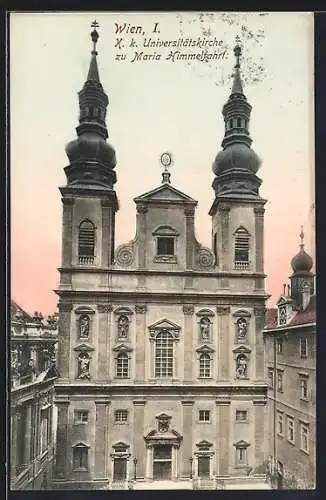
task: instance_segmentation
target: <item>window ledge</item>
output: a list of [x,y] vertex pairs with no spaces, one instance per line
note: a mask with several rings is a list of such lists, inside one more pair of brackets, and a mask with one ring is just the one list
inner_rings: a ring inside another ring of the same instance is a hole
[[114,425],[128,425],[129,424],[128,420],[127,422],[122,422],[116,421],[115,420]]
[[283,438],[284,438],[284,434],[278,433],[277,432],[277,436]]
[[295,446],[295,442],[288,439],[287,438],[288,443],[292,445],[293,446]]
[[200,424],[210,424],[213,422],[211,420],[207,421],[203,421],[197,420],[197,423]]
[[74,425],[86,425],[89,423],[87,422],[74,422],[73,426]]
[[235,420],[235,423],[238,424],[249,424],[249,420],[248,419],[246,420]]
[[306,454],[306,455],[310,455],[309,451],[304,449],[300,447],[300,451]]
[[82,468],[73,468],[72,471],[75,472],[88,472],[88,468],[84,468],[84,467]]
[[307,398],[300,397],[300,401],[309,402],[309,399]]
[[196,377],[200,380],[213,380],[214,377],[209,376],[211,377],[198,376],[200,377]]

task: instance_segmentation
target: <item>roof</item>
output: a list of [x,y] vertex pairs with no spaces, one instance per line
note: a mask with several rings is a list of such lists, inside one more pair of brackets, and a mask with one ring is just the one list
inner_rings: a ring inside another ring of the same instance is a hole
[[32,321],[32,317],[25,311],[13,300],[11,300],[11,315],[12,319],[16,319],[15,317],[18,311],[22,316],[21,320],[22,319],[25,321]]
[[172,204],[186,204],[197,205],[197,201],[192,198],[169,184],[163,183],[158,187],[139,196],[133,199],[136,203],[141,202],[160,202]]
[[279,328],[285,330],[287,327],[304,325],[308,324],[312,324],[316,322],[316,295],[311,295],[309,303],[305,310],[297,311],[289,323],[285,325],[278,325],[278,312],[277,308],[271,308],[267,309],[266,316],[266,323],[264,328],[265,330],[270,329]]

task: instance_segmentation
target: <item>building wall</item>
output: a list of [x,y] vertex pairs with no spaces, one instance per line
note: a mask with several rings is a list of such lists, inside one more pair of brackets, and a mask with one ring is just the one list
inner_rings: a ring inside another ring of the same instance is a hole
[[[267,370],[274,368],[274,335],[278,338],[283,338],[283,353],[276,353],[276,370],[283,374],[283,392],[276,390],[276,459],[282,463],[284,468],[284,487],[315,488],[315,453],[316,445],[315,441],[316,421],[315,405],[316,401],[315,387],[316,381],[315,334],[315,326],[297,328],[266,335],[265,346],[266,346]],[[274,444],[273,440],[274,432],[274,389],[268,388],[269,425],[270,433],[269,448],[273,451]],[[301,446],[300,429],[301,424],[309,425],[309,452],[304,451]],[[306,376],[308,381],[308,395],[307,400],[302,400],[300,392],[300,375]],[[294,443],[289,441],[287,431],[287,418],[291,416],[294,420]],[[300,358],[300,338],[307,338],[308,344],[308,358]],[[283,435],[279,433],[278,420],[278,414],[283,415]]]

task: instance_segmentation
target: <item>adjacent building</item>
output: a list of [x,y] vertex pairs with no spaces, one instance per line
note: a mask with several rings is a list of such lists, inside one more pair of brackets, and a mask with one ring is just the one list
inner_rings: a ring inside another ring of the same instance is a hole
[[54,409],[54,381],[57,375],[55,363],[57,337],[57,319],[56,315],[51,316],[45,321],[41,314],[36,312],[32,317],[26,312],[12,300],[11,305],[10,368],[10,418],[11,422],[10,455],[10,476],[11,490],[32,490],[47,489],[51,483],[54,454],[54,427],[53,423]]
[[115,184],[117,180],[115,150],[107,141],[106,118],[108,99],[99,78],[96,46],[99,33],[94,29],[91,34],[94,45],[87,79],[79,95],[80,113],[76,139],[66,146],[69,164],[65,169],[67,185],[60,187],[63,207],[62,252],[59,289],[59,377],[56,382],[56,402],[58,414],[56,468],[53,489],[141,488],[141,484],[162,481],[187,482],[195,488],[212,487],[224,482],[256,480],[255,470],[268,459],[267,397],[262,329],[265,324],[265,305],[266,299],[263,249],[264,211],[265,200],[259,196],[260,179],[256,175],[261,161],[250,146],[249,125],[251,107],[244,94],[240,74],[240,46],[235,47],[236,62],[231,93],[223,109],[225,136],[213,166],[215,199],[209,213],[212,231],[212,247],[206,248],[196,240],[194,226],[197,201],[172,185],[169,170],[171,154],[162,153],[162,182],[151,190],[136,197],[136,236],[128,242],[115,247],[115,216],[118,206]]
[[284,292],[277,303],[277,308],[268,311],[267,324],[263,333],[266,352],[266,377],[268,381],[269,433],[269,448],[271,452],[271,472],[277,472],[278,482],[275,486],[281,488],[315,489],[316,456],[316,342],[316,299],[314,287],[314,275],[311,271],[313,264],[311,257],[304,251],[303,234],[301,231],[301,240],[300,251],[292,260],[291,286],[284,285]]

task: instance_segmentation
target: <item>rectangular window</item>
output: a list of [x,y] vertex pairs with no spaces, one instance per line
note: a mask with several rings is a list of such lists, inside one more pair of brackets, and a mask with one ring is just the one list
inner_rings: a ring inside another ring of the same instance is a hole
[[128,378],[129,376],[129,360],[128,355],[124,353],[121,353],[117,356],[116,361],[116,376],[120,378]]
[[279,392],[283,392],[283,372],[279,371],[277,371],[277,391]]
[[248,420],[248,411],[246,410],[236,410],[236,422],[247,422]]
[[202,422],[210,422],[210,411],[208,410],[199,410],[199,421]]
[[282,413],[278,413],[277,418],[277,433],[282,436],[283,436],[284,431],[283,426],[283,415]]
[[277,352],[278,354],[282,354],[283,352],[283,340],[282,338],[278,338],[277,341]]
[[288,441],[294,444],[295,437],[294,430],[294,420],[293,418],[288,416],[287,419],[287,437]]
[[128,422],[128,411],[123,409],[118,409],[120,410],[116,410],[114,416],[115,414],[115,422],[118,423],[124,423]]
[[243,447],[240,447],[236,449],[236,465],[240,466],[244,466],[247,465],[247,448]]
[[88,423],[88,411],[86,410],[75,410],[74,413],[74,424],[84,424]]
[[210,473],[210,457],[200,456],[199,455],[197,459],[198,463],[198,477],[209,477]]
[[303,359],[307,358],[308,352],[307,338],[300,338],[300,357]]
[[268,370],[268,386],[271,388],[275,387],[274,386],[274,370],[270,368]]
[[174,238],[172,237],[158,237],[157,242],[157,255],[174,255]]
[[300,426],[300,449],[308,453],[309,451],[309,426],[303,423],[301,423]]
[[307,400],[308,400],[308,377],[306,376],[301,376],[299,377],[300,385],[300,399]]
[[76,470],[87,470],[88,468],[88,448],[85,446],[77,446],[73,448],[73,469]]
[[170,332],[164,330],[157,334],[155,342],[155,377],[173,377],[173,353],[174,355],[173,346],[173,338]]

